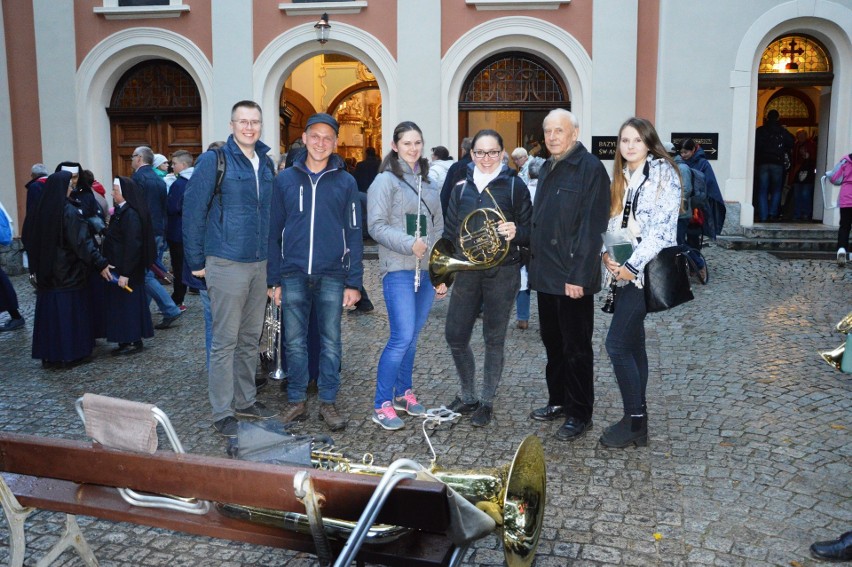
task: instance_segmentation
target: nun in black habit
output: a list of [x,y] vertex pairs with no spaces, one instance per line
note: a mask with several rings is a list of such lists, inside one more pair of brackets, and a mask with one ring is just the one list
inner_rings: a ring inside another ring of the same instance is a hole
[[71,188],[71,172],[61,171],[49,176],[34,214],[26,219],[24,230],[24,241],[29,257],[29,270],[36,278],[37,296],[33,332],[32,358],[41,359],[45,368],[69,367],[88,361],[94,346],[94,340],[87,285],[88,277],[92,270],[106,270],[107,261],[98,251],[82,213],[68,198]]
[[143,338],[150,338],[155,335],[145,290],[144,280],[146,267],[151,265],[156,257],[156,248],[147,201],[139,186],[131,178],[119,177],[114,180],[112,193],[115,209],[108,226],[104,243],[104,253],[110,263],[107,279],[115,280],[116,285],[108,285],[106,302],[108,313],[106,336],[108,341],[118,343],[118,347],[112,351],[112,355],[131,355],[143,350]]

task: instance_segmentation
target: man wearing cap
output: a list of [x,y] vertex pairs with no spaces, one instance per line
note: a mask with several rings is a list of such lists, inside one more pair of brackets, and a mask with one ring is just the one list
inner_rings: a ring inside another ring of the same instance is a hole
[[255,371],[258,359],[258,348],[266,304],[266,272],[270,198],[275,167],[268,155],[270,148],[260,140],[262,128],[261,107],[255,101],[243,100],[233,105],[230,122],[231,134],[220,150],[226,171],[217,188],[217,151],[206,151],[198,159],[184,194],[183,217],[183,237],[185,262],[195,277],[204,279],[209,297],[212,320],[212,342],[209,355],[208,386],[214,429],[224,437],[237,437],[238,427],[236,416],[259,419],[270,419],[279,413],[256,401]]
[[342,353],[340,322],[343,308],[352,308],[360,298],[363,272],[362,261],[363,243],[361,229],[362,218],[357,183],[347,171],[343,159],[335,153],[339,126],[336,120],[328,114],[318,113],[308,119],[302,138],[307,150],[295,159],[293,166],[279,173],[275,181],[270,211],[269,254],[267,284],[276,303],[281,305],[288,370],[288,404],[282,415],[283,422],[307,419],[306,393],[308,381],[308,358],[306,342],[309,318],[312,306],[316,309],[321,337],[320,374],[318,379],[319,417],[333,431],[344,429],[347,423],[337,410],[335,404],[340,384],[339,372]]

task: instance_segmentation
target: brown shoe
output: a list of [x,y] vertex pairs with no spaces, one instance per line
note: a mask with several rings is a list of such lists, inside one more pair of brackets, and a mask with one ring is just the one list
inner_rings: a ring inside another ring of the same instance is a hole
[[281,421],[285,423],[297,421],[303,421],[307,419],[308,415],[306,407],[306,402],[298,402],[288,403],[283,409],[281,417]]
[[518,320],[517,323],[517,328],[523,330],[529,329],[528,328],[528,321],[524,320]]
[[346,420],[338,412],[334,404],[320,403],[319,412],[319,416],[320,420],[325,421],[331,431],[336,431],[344,429],[346,426]]

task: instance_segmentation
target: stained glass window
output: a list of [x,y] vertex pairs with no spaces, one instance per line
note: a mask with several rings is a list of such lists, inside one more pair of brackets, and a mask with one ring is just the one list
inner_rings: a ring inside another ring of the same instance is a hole
[[552,107],[556,105],[566,107],[567,97],[560,81],[555,74],[543,64],[524,54],[503,54],[484,62],[482,67],[468,78],[459,101],[460,108],[486,108],[490,106],[528,108],[543,106]]
[[816,39],[802,35],[792,35],[782,37],[771,42],[762,55],[759,68],[759,73],[823,73],[832,71],[831,59],[824,47]]

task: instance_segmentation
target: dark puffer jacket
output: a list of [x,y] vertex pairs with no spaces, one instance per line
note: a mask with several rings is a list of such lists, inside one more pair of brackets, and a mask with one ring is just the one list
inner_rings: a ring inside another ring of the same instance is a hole
[[84,218],[83,213],[70,202],[66,202],[63,210],[61,236],[54,263],[50,274],[47,278],[39,277],[38,284],[40,288],[51,289],[78,289],[84,287],[92,270],[102,271],[107,265],[107,261],[98,250],[91,236],[88,224]]

